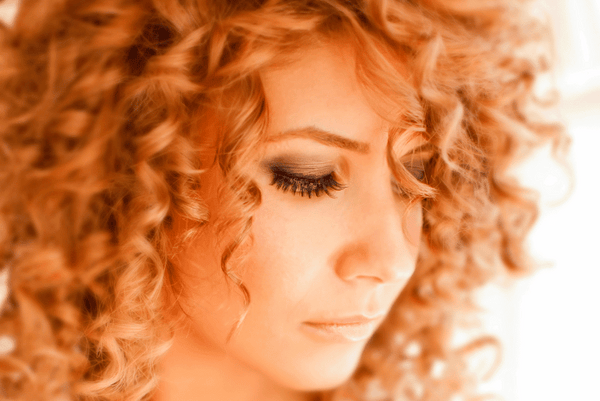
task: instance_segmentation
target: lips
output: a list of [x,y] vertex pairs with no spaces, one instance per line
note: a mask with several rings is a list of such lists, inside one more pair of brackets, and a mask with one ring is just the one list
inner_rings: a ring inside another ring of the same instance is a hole
[[371,337],[384,315],[382,312],[372,317],[368,317],[364,315],[358,315],[322,321],[315,321],[303,322],[302,327],[305,331],[322,340],[333,341],[355,342],[364,340]]
[[340,325],[349,324],[366,323],[378,319],[384,315],[384,313],[379,313],[371,316],[363,315],[355,315],[342,318],[323,319],[319,321],[313,321],[309,323],[324,324],[336,324]]

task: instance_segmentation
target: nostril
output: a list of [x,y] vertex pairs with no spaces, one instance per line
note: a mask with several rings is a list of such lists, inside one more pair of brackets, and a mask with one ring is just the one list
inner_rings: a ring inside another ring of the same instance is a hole
[[384,283],[394,284],[401,283],[406,283],[411,278],[414,271],[414,265],[402,266],[394,265],[396,266],[389,266],[383,267],[379,269],[380,273],[377,277]]
[[407,282],[413,274],[416,260],[409,254],[398,249],[393,253],[379,251],[375,249],[366,241],[361,244],[355,244],[352,246],[348,246],[336,256],[334,263],[336,274],[342,279],[346,281],[359,280],[371,280],[379,284]]

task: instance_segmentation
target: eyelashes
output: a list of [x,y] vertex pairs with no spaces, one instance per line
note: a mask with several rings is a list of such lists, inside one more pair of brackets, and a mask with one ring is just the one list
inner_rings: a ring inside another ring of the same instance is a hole
[[271,171],[273,175],[271,183],[284,193],[289,190],[293,195],[300,194],[303,198],[306,194],[310,199],[313,195],[318,198],[324,194],[333,197],[332,192],[339,191],[346,188],[334,178],[334,171],[325,175],[316,177],[312,176],[307,176],[290,173],[279,167],[271,167]]
[[[269,167],[272,175],[272,179],[270,185],[274,186],[279,190],[285,193],[289,191],[294,196],[298,194],[303,197],[306,195],[309,198],[322,196],[324,193],[333,198],[333,192],[340,191],[347,188],[336,179],[333,171],[327,174],[319,176],[292,173],[278,163]],[[418,182],[426,183],[426,164],[421,160],[403,164],[405,168]],[[407,192],[403,190],[402,185],[392,179],[392,184],[396,192],[403,196],[408,196]]]
[[[412,164],[404,165],[405,169],[420,183],[426,184],[427,179],[426,174],[426,169],[422,163],[417,165]],[[402,197],[411,198],[415,195],[412,190],[408,189],[398,182],[396,179],[392,178],[392,187],[395,193]]]
[[405,169],[418,181],[425,184],[426,178],[426,164],[421,160],[418,161],[413,163],[408,163],[404,164]]

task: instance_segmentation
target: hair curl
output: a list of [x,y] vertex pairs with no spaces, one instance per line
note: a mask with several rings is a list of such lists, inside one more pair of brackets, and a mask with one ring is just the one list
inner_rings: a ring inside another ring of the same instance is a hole
[[[424,233],[416,273],[398,298],[388,319],[371,340],[352,379],[338,389],[322,393],[325,400],[446,400],[457,394],[475,398],[476,375],[468,370],[468,357],[476,350],[496,342],[484,337],[458,349],[450,340],[464,313],[472,310],[471,292],[503,270],[519,273],[532,269],[522,244],[537,214],[536,196],[513,180],[507,170],[534,148],[550,141],[557,150],[566,150],[566,137],[561,127],[535,118],[533,108],[547,106],[532,91],[537,76],[549,70],[548,27],[529,13],[529,2],[517,0],[301,0],[205,1],[183,0],[23,0],[13,27],[0,27],[0,267],[10,270],[10,294],[0,318],[0,333],[16,338],[16,350],[0,356],[0,395],[14,400],[125,400],[146,400],[158,385],[157,362],[169,346],[171,327],[164,320],[165,292],[181,292],[181,284],[167,254],[167,230],[175,213],[197,223],[186,235],[193,236],[209,218],[206,206],[197,194],[205,167],[215,161],[227,177],[225,204],[231,212],[220,224],[238,233],[222,255],[222,271],[240,288],[248,306],[251,296],[233,269],[232,257],[249,238],[253,212],[260,203],[260,192],[244,170],[264,138],[268,108],[258,72],[267,65],[290,61],[300,48],[325,40],[346,40],[357,50],[356,74],[375,110],[391,124],[387,160],[403,181],[409,180],[397,163],[394,150],[408,133],[425,135],[434,151],[426,186],[413,180],[407,191],[414,201],[424,199]],[[216,160],[199,160],[208,151],[198,144],[209,128],[219,130]]]

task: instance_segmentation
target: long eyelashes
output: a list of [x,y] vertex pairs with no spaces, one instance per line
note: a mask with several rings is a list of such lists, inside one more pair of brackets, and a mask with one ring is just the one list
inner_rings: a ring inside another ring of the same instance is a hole
[[[272,179],[270,184],[285,193],[289,191],[294,195],[298,194],[303,197],[306,195],[309,198],[322,196],[324,193],[333,198],[333,192],[343,190],[346,186],[337,181],[333,172],[323,175],[318,176],[312,175],[304,175],[291,172],[279,165],[271,165],[269,168],[272,175]],[[407,162],[404,166],[409,173],[413,175],[416,180],[422,182],[426,182],[426,164],[422,160]],[[404,196],[408,196],[408,193],[403,189],[402,185],[393,180],[392,184],[396,192]]]
[[[404,169],[416,179],[419,183],[427,184],[427,173],[429,161],[427,160],[413,160],[404,164]],[[411,190],[399,183],[396,179],[392,178],[392,186],[395,192],[402,197],[406,197],[410,198],[414,197],[415,193]],[[421,192],[418,189],[417,192]]]
[[300,194],[303,198],[306,194],[310,199],[313,195],[317,197],[326,194],[333,198],[332,191],[339,191],[345,188],[345,186],[338,182],[334,177],[333,172],[323,176],[315,177],[296,175],[277,169],[272,169],[273,176],[271,184],[277,187],[277,188],[285,193],[289,190],[293,195]]

